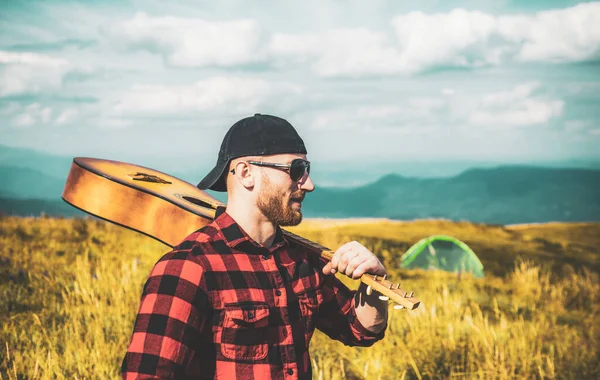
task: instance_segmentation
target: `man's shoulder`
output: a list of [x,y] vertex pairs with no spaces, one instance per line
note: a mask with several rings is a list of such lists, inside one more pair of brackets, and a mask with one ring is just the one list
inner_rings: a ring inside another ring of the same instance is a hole
[[[217,234],[217,230],[208,225],[190,234],[178,244],[174,246],[157,261],[149,277],[167,275],[180,277],[185,276],[190,276],[190,282],[199,283],[200,276],[211,271],[211,263],[219,252],[214,248],[215,242],[219,241]],[[197,281],[191,281],[192,277]]]
[[173,250],[189,250],[194,247],[212,241],[219,239],[219,231],[214,222],[214,221],[189,234],[182,239],[177,245],[173,246]]
[[223,253],[221,247],[225,243],[218,229],[211,223],[195,231],[187,236],[179,243],[171,248],[173,249],[167,253],[158,261],[169,260],[188,260],[195,261],[201,264],[206,261],[206,258],[212,255],[218,255]]

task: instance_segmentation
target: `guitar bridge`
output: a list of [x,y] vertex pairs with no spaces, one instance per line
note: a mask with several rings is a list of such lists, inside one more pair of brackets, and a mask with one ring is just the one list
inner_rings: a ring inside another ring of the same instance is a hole
[[148,182],[164,184],[172,184],[172,182],[168,181],[165,180],[158,176],[145,173],[141,172],[137,172],[134,174],[129,174],[130,178],[131,176],[133,180]]

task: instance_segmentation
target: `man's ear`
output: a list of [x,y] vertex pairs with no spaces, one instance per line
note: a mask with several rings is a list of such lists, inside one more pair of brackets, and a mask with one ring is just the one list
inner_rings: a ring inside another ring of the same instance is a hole
[[246,188],[249,189],[253,188],[255,185],[255,176],[257,173],[253,171],[251,165],[250,165],[244,161],[239,161],[229,169],[234,169],[234,180],[236,180]]

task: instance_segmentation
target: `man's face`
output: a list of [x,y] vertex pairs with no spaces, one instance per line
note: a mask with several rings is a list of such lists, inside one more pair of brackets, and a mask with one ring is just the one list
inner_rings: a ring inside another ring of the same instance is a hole
[[[301,203],[304,199],[306,192],[314,191],[314,186],[311,179],[307,174],[298,181],[292,181],[287,171],[273,168],[262,167],[261,184],[261,188],[257,202],[257,206],[266,217],[273,223],[282,226],[294,226],[299,224],[302,220]],[[297,154],[293,155],[279,155],[266,157],[260,161],[289,164],[293,159],[298,158],[306,159],[306,155]]]

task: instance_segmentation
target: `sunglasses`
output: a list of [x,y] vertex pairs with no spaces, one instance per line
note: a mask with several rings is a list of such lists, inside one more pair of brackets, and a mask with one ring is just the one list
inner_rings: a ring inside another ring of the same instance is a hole
[[[305,174],[310,174],[310,162],[306,160],[302,159],[293,159],[290,164],[286,164],[274,163],[258,161],[247,161],[247,163],[259,166],[277,168],[287,170],[289,174],[291,179],[296,182],[304,178]],[[230,171],[233,174],[235,174],[235,168]]]

